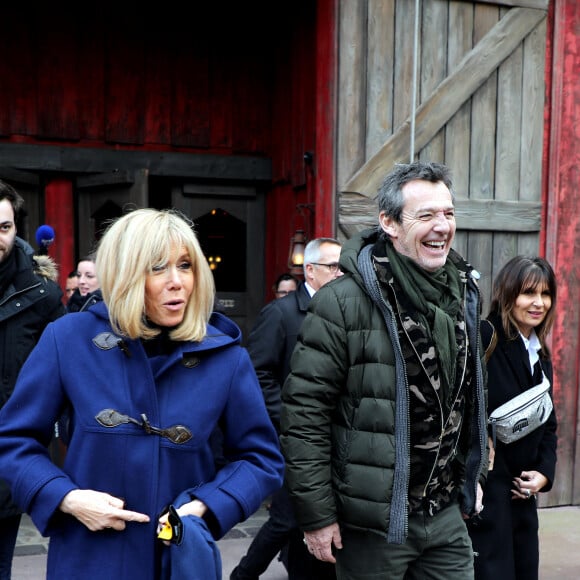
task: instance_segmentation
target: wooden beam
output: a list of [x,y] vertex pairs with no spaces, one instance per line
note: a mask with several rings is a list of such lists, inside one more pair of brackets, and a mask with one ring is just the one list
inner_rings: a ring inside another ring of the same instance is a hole
[[0,178],[8,180],[12,182],[23,184],[31,185],[35,187],[38,187],[40,183],[40,179],[38,175],[27,171],[22,171],[8,167],[0,167]]
[[112,173],[121,170],[134,170],[147,169],[152,176],[253,181],[269,182],[271,178],[271,160],[267,158],[179,153],[152,151],[139,151],[70,147],[1,143],[0,148],[0,173],[7,167],[23,171],[48,171],[82,173]]
[[539,232],[541,227],[541,202],[504,201],[469,199],[455,199],[457,225],[459,230],[470,230],[508,233],[523,232]]
[[317,43],[316,68],[316,132],[315,181],[314,185],[316,213],[314,237],[336,236],[336,189],[335,180],[336,170],[335,166],[336,148],[336,126],[337,38],[337,0],[319,0],[317,4],[317,29],[316,33]]
[[[477,3],[484,4],[489,4],[501,6],[517,7],[526,8],[543,9],[548,10],[549,0],[477,0]],[[472,0],[469,0],[469,3],[473,3]]]
[[[509,11],[460,62],[456,70],[441,83],[430,97],[416,110],[416,125],[417,133],[415,137],[416,150],[423,148],[512,52],[515,48],[546,16],[545,11],[530,9],[516,8]],[[409,149],[411,120],[407,119],[387,141],[379,151],[363,165],[341,190],[349,192],[356,192],[374,198],[384,176],[394,164],[406,158]]]
[[[539,232],[540,228],[541,203],[537,202],[507,201],[483,200],[460,198],[456,198],[455,202],[457,226],[459,231],[470,231],[489,232],[502,231],[502,233],[529,232]],[[340,212],[341,218],[340,225],[350,232],[372,227],[378,223],[378,211],[376,201],[359,194],[346,194],[340,196]]]

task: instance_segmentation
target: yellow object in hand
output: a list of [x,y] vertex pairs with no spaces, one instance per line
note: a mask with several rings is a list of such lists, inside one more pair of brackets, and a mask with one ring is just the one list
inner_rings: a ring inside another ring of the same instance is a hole
[[167,521],[159,525],[158,529],[158,533],[157,537],[162,540],[170,541],[173,536],[173,530],[171,524]]

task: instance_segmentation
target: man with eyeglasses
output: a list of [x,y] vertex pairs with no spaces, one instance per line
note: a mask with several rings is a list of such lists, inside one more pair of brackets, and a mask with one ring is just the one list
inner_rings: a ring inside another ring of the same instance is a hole
[[[304,279],[295,291],[273,301],[263,308],[249,336],[247,346],[263,392],[270,417],[279,433],[280,420],[281,389],[290,369],[290,360],[302,322],[306,315],[311,298],[323,286],[342,275],[339,265],[341,244],[337,239],[324,237],[312,240],[306,246],[304,256]],[[282,560],[288,571],[289,580],[328,580],[336,578],[333,564],[321,562],[308,553],[302,541],[302,534],[297,525],[287,491],[283,487],[272,496],[269,518],[263,525],[245,555],[230,576],[230,580],[257,580],[278,553],[283,552]]]
[[474,580],[473,551],[465,520],[476,516],[482,510],[482,487],[488,468],[485,375],[480,330],[481,301],[477,281],[479,274],[452,247],[456,228],[453,187],[449,169],[441,163],[416,162],[394,166],[378,190],[377,226],[354,235],[343,247],[339,263],[346,275],[318,292],[312,301],[291,360],[291,369],[282,391],[280,442],[285,459],[285,480],[308,551],[323,562],[335,563],[340,580],[358,580],[362,578]]

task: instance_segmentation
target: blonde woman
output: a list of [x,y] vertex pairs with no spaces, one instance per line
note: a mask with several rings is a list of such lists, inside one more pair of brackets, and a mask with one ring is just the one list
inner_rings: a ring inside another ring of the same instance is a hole
[[[215,540],[257,510],[263,500],[282,485],[283,464],[278,445],[249,356],[240,345],[241,331],[231,320],[213,311],[214,280],[190,223],[177,212],[141,208],[120,218],[109,227],[98,248],[95,266],[104,300],[84,312],[68,315],[48,327],[23,369],[13,395],[0,416],[0,475],[10,482],[15,500],[27,511],[42,534],[50,536],[47,578],[137,578],[144,580],[168,578],[167,563],[171,554],[172,578],[178,578],[174,554],[187,556],[187,578],[222,578],[215,544],[208,553],[194,553],[156,536],[168,519],[168,506],[173,505],[169,521],[174,541],[180,528],[173,526],[176,516],[183,525],[195,524],[204,537]],[[64,408],[70,408],[70,439],[64,468],[52,464],[46,448],[54,422]],[[227,465],[216,471],[209,438],[219,422],[223,435]]]

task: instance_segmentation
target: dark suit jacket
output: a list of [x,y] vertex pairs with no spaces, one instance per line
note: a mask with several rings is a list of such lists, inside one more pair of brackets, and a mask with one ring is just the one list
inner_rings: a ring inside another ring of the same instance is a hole
[[281,298],[273,300],[262,309],[248,337],[247,347],[262,389],[267,409],[271,419],[278,432],[280,423],[281,389],[290,370],[290,360],[302,322],[306,315],[311,298],[303,281],[296,290]]

